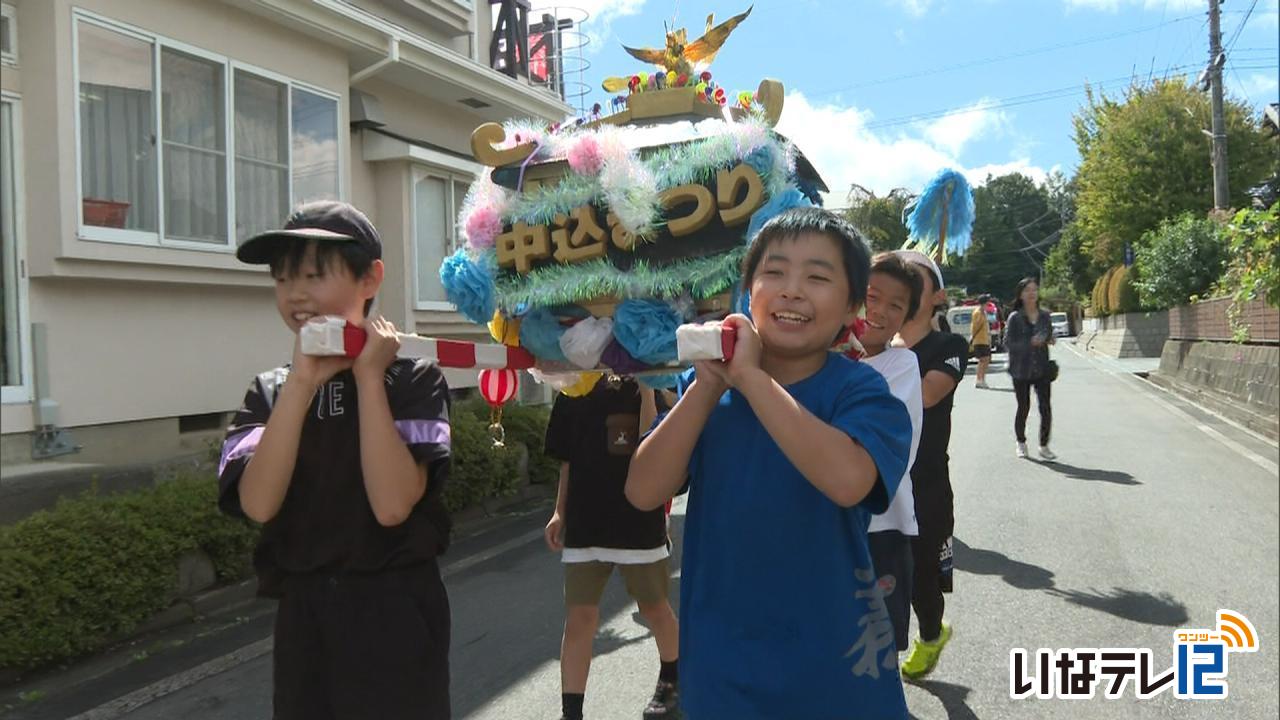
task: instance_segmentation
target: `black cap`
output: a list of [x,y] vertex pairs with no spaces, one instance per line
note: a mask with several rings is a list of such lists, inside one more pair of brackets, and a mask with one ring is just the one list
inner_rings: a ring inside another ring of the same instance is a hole
[[365,214],[350,204],[334,201],[316,201],[297,206],[282,229],[264,232],[244,240],[237,248],[236,255],[240,261],[251,264],[269,264],[274,257],[276,241],[288,238],[297,238],[336,242],[355,242],[365,249],[373,259],[380,259],[382,248],[378,233]]

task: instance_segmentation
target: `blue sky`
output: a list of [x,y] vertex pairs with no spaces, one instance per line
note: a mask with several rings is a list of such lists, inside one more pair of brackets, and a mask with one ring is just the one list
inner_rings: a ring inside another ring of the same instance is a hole
[[[1086,81],[1119,95],[1132,77],[1198,74],[1208,57],[1207,0],[859,0],[847,2],[808,0],[757,0],[751,16],[736,30],[710,69],[718,82],[735,91],[754,88],[763,77],[777,77],[788,89],[781,127],[814,162],[832,189],[828,205],[841,206],[850,183],[857,182],[881,194],[899,186],[917,189],[942,166],[958,167],[979,183],[987,175],[1019,170],[1038,180],[1057,167],[1070,174],[1079,161],[1071,135],[1071,116],[1083,101]],[[621,50],[620,44],[657,47],[663,42],[663,23],[673,18],[694,37],[700,35],[709,12],[719,21],[745,10],[751,0],[557,0],[590,11],[584,80],[592,89],[586,103],[609,100],[598,85],[605,76],[632,73],[646,68]],[[1222,5],[1224,44],[1238,32],[1224,76],[1228,93],[1258,109],[1280,96],[1277,72],[1280,43],[1279,0],[1229,0]]]

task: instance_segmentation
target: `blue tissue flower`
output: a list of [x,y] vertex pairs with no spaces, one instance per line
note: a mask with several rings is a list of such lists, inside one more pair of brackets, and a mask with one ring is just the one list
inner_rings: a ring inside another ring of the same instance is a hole
[[674,374],[652,375],[641,375],[636,378],[639,382],[649,388],[675,390],[680,376],[679,372]]
[[798,189],[794,187],[789,187],[781,193],[771,198],[752,215],[745,238],[748,243],[752,240],[767,221],[787,210],[798,207],[812,207],[813,203]]
[[677,359],[676,329],[682,322],[680,315],[667,303],[653,300],[633,299],[622,302],[617,306],[614,316],[614,334],[620,345],[634,358],[649,365],[659,365]]
[[493,258],[488,254],[481,256],[478,263],[472,260],[462,248],[445,259],[440,268],[439,273],[448,300],[456,306],[463,315],[473,322],[481,324],[489,322],[495,311],[494,285],[492,268]]
[[759,174],[762,179],[767,177],[773,171],[775,163],[773,154],[771,150],[768,146],[761,146],[753,151],[743,158],[743,161],[755,170]]
[[522,318],[519,334],[521,346],[530,351],[535,357],[547,360],[568,361],[560,346],[560,337],[566,329],[552,312],[545,308],[534,308]]

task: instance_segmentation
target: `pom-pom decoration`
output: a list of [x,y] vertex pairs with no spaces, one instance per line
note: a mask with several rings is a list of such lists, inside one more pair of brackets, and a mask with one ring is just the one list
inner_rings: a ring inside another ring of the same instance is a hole
[[581,175],[596,175],[600,170],[603,164],[603,159],[600,147],[595,137],[590,135],[586,135],[577,141],[569,150],[567,160],[570,167],[573,171]]
[[925,187],[913,205],[905,210],[906,217],[904,221],[910,235],[908,245],[925,252],[940,264],[945,264],[949,250],[961,256],[968,247],[975,213],[972,191],[966,178],[958,171],[947,169],[937,174]]
[[617,307],[614,317],[614,334],[622,348],[636,360],[649,365],[660,365],[676,359],[677,353],[675,330],[684,321],[668,303],[651,300],[628,300]]
[[495,239],[504,229],[502,220],[498,212],[492,207],[487,206],[476,208],[465,221],[465,231],[469,244],[473,247],[486,249],[492,247]]
[[483,397],[491,408],[489,430],[495,448],[503,448],[505,444],[505,431],[501,423],[503,405],[514,397],[518,389],[518,372],[511,369],[485,369],[478,374],[478,387]]
[[457,307],[462,314],[474,323],[485,324],[491,319],[495,309],[493,270],[489,265],[488,256],[483,256],[480,263],[474,262],[464,249],[459,249],[442,263],[439,273],[448,300]]

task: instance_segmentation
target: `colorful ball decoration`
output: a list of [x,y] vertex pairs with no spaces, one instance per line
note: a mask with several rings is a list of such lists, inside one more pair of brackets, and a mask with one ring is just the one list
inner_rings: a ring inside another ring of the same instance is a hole
[[510,369],[486,369],[479,372],[479,388],[484,399],[492,406],[500,406],[512,399],[518,390],[518,376],[517,371]]
[[505,448],[505,431],[501,423],[503,405],[514,397],[518,389],[518,375],[516,370],[505,369],[486,369],[479,372],[478,385],[482,396],[491,407],[489,431],[495,449]]

